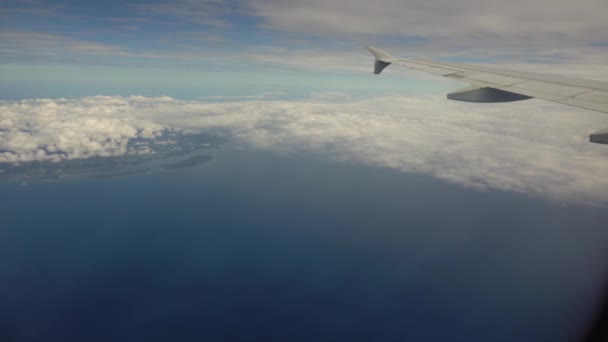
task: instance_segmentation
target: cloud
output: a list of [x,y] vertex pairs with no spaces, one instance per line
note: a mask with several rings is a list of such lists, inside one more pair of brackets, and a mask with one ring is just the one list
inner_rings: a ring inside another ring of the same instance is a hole
[[213,27],[224,28],[231,26],[231,22],[223,18],[224,16],[232,11],[227,1],[221,0],[172,0],[174,1],[155,3],[132,3],[128,5],[137,15],[153,15],[162,17],[171,16],[180,18],[184,18],[192,22]]
[[[480,43],[504,44],[503,40],[489,41],[493,38],[503,38],[510,37],[509,42],[517,38],[534,38],[551,39],[555,42],[563,38],[579,38],[586,42],[592,40],[602,40],[606,33],[605,18],[608,14],[608,9],[601,0],[582,0],[575,2],[567,0],[516,0],[508,2],[496,0],[485,1],[479,0],[464,0],[456,2],[448,0],[427,1],[423,0],[383,0],[371,2],[364,0],[338,0],[329,2],[321,0],[314,0],[303,2],[295,0],[249,0],[246,5],[270,28],[304,33],[341,35],[349,34],[416,36],[428,37],[485,39]],[[522,44],[534,44],[529,41],[521,41]]]
[[0,6],[0,17],[14,15],[18,15],[22,14],[38,16],[55,16],[59,15],[60,10],[65,8],[65,6],[61,4],[53,4],[35,0],[5,0]]
[[[190,22],[201,23],[211,26],[237,26],[243,18],[276,37],[289,37],[299,39],[311,38],[315,45],[343,47],[356,45],[377,44],[394,48],[402,47],[405,52],[447,57],[462,56],[469,58],[520,60],[540,59],[555,62],[588,62],[598,64],[606,63],[608,27],[604,24],[608,9],[602,0],[516,0],[512,1],[486,0],[463,0],[456,2],[449,0],[428,1],[424,0],[381,0],[377,1],[359,0],[311,1],[283,0],[208,1],[175,0],[138,6],[137,14],[155,14],[164,13]],[[299,44],[281,44],[285,46],[296,46]]]
[[[146,63],[157,65],[204,66],[246,65],[250,68],[262,69],[266,67],[313,70],[362,70],[361,48],[368,44],[378,45],[404,57],[415,55],[437,58],[476,60],[483,62],[536,63],[558,63],[562,69],[570,69],[571,65],[595,67],[608,64],[608,27],[605,23],[608,12],[603,0],[521,0],[505,1],[463,0],[456,2],[448,0],[380,0],[371,2],[366,0],[305,1],[289,0],[202,0],[173,0],[148,3],[130,2],[112,10],[113,15],[120,12],[120,17],[104,16],[96,6],[51,5],[38,1],[10,1],[0,7],[0,12],[11,17],[4,30],[0,31],[0,59],[11,61],[47,61],[95,63],[99,64]],[[67,27],[78,27],[90,37],[85,39],[55,22],[43,32],[19,32],[30,17],[40,21],[40,16],[55,18],[60,17]],[[87,26],[87,18],[94,18],[107,21],[137,23],[141,26]],[[127,31],[139,28],[136,33]],[[115,44],[107,44],[110,38]],[[47,32],[58,32],[50,36]]]
[[[18,31],[0,31],[0,60],[16,62],[31,61],[44,61],[112,65],[121,65],[136,62],[138,66],[179,67],[195,67],[203,69],[244,70],[293,70],[323,72],[345,72],[368,73],[372,70],[372,57],[362,46],[334,47],[330,48],[312,47],[304,47],[292,48],[284,46],[244,46],[232,54],[195,45],[180,45],[166,51],[134,50],[128,46],[102,43],[74,38],[63,35]],[[476,63],[476,64],[547,73],[557,73],[567,76],[603,80],[608,80],[608,63],[603,63],[597,54],[590,53],[585,55],[584,61],[574,55],[567,58],[577,61],[555,64],[555,60],[539,58],[535,63],[516,63],[517,58],[509,58],[506,63]],[[480,56],[490,53],[500,53],[493,50],[467,49],[460,52],[435,50],[431,52],[426,48],[420,46],[419,55],[427,51],[432,57],[457,58],[466,58],[476,54]],[[390,73],[407,72],[408,78],[442,80],[441,77],[421,72],[414,72],[400,67],[391,67]],[[399,57],[413,56],[411,52],[399,47],[386,50]],[[179,39],[206,39],[205,34],[182,34]]]
[[297,101],[262,100],[212,103],[179,100],[167,97],[89,97],[78,99],[36,99],[0,102],[0,162],[9,163],[124,155],[139,152],[128,142],[134,139],[160,137],[167,128],[181,132],[228,131],[236,146],[285,153],[301,152],[318,154],[334,161],[350,161],[428,175],[476,189],[496,189],[540,196],[558,201],[608,205],[608,149],[604,146],[587,143],[587,134],[608,124],[604,115],[534,100],[509,104],[475,105],[448,101],[438,97],[415,98],[396,96],[342,100],[331,95],[333,101],[321,100],[313,99]]
[[34,99],[15,102],[0,102],[0,163],[14,164],[35,161],[57,161],[68,159],[115,156],[123,155],[129,152],[140,153],[138,149],[128,150],[128,145],[131,140],[138,138],[150,139],[162,134],[163,127],[150,121],[122,115],[128,105],[126,100],[120,98],[104,97],[93,97],[79,100],[53,99]]
[[7,56],[19,56],[42,57],[53,59],[62,55],[70,56],[72,57],[76,54],[113,56],[129,56],[128,49],[124,46],[87,41],[66,36],[61,35],[23,31],[0,31],[0,52],[4,52],[4,59]]

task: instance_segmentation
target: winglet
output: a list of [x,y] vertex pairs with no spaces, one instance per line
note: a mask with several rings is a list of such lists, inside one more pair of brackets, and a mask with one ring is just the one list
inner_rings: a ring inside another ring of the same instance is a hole
[[376,74],[380,74],[395,58],[392,56],[378,49],[371,46],[367,46],[367,49],[373,54],[375,58],[374,73]]
[[393,56],[376,48],[371,46],[367,46],[367,48],[374,56],[377,60],[380,60],[386,62],[390,62],[390,61],[395,59]]

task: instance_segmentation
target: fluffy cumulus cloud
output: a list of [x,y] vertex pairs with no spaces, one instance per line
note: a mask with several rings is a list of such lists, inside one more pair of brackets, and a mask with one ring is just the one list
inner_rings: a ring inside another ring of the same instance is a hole
[[135,138],[150,139],[162,134],[163,127],[151,121],[130,116],[129,112],[139,98],[133,97],[129,99],[99,96],[76,100],[56,99],[33,99],[16,102],[0,102],[0,163],[20,163],[34,161],[59,161],[65,159],[72,159],[123,155],[129,152],[144,154],[145,150],[132,149],[128,151],[128,143]]
[[314,95],[310,99],[298,101],[267,100],[208,102],[179,100],[167,97],[90,97],[79,99],[37,99],[0,102],[0,162],[5,164],[119,155],[150,152],[139,150],[129,141],[159,137],[168,129],[185,133],[216,130],[230,133],[234,143],[243,147],[280,152],[316,153],[336,161],[351,161],[429,175],[476,189],[498,189],[545,197],[560,201],[571,201],[608,205],[608,147],[588,143],[586,135],[608,124],[605,115],[570,108],[534,100],[509,104],[475,105],[448,101],[438,97],[415,98],[396,96],[349,100],[342,94]]

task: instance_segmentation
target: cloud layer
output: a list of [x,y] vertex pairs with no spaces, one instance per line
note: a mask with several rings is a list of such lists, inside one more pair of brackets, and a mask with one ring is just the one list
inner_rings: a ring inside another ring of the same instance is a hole
[[270,100],[221,102],[184,101],[166,97],[149,98],[140,96],[122,97],[95,96],[78,99],[34,99],[0,102],[0,163],[11,164],[35,161],[50,161],[151,152],[144,145],[128,143],[137,139],[155,139],[168,129],[186,133],[204,131],[227,131],[240,147],[291,153],[296,152],[315,153],[333,160],[346,160],[428,175],[478,189],[498,189],[551,198],[560,201],[571,201],[608,205],[608,149],[604,146],[587,143],[587,134],[608,124],[604,115],[533,100],[520,103],[489,105],[475,105],[453,102],[437,97],[415,98],[395,96],[353,100],[342,94],[315,94],[309,100],[295,101]]
[[336,33],[393,34],[449,37],[456,35],[475,35],[488,33],[531,36],[548,33],[563,32],[565,36],[574,36],[589,39],[604,39],[600,34],[607,31],[603,21],[608,13],[608,8],[602,0],[582,0],[575,2],[567,0],[514,0],[509,2],[498,0],[483,1],[479,0],[464,0],[456,2],[448,0],[427,1],[423,0],[382,0],[373,2],[362,0],[338,0],[329,2],[320,0],[313,0],[305,2],[294,0],[252,0],[247,2],[257,15],[263,18],[268,26],[286,30],[295,30],[299,32]]

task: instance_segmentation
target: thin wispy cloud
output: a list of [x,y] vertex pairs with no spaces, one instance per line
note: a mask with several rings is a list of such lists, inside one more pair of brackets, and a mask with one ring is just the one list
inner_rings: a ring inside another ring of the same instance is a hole
[[68,36],[24,31],[0,31],[0,47],[24,54],[24,53],[43,55],[62,53],[101,55],[128,56],[128,48],[124,46],[113,44],[107,44],[73,38]]
[[131,9],[134,13],[141,16],[170,17],[185,19],[192,22],[212,27],[223,28],[231,27],[232,23],[224,17],[231,12],[230,1],[214,0],[172,0],[174,1],[147,3],[131,3],[127,4],[127,8]]
[[56,16],[65,6],[61,4],[51,3],[35,0],[5,0],[0,6],[0,17],[4,16],[15,15],[15,14],[19,15],[50,16]]
[[[312,62],[325,60],[329,70],[343,70],[355,60],[348,55],[359,54],[362,46],[369,44],[380,45],[406,57],[415,55],[451,59],[471,59],[486,62],[530,63],[596,66],[608,64],[608,47],[605,43],[608,30],[605,24],[608,8],[599,0],[564,1],[536,0],[515,2],[466,0],[457,3],[444,0],[430,2],[419,0],[402,1],[394,0],[367,1],[355,0],[319,1],[269,0],[220,1],[169,0],[169,1],[125,3],[109,11],[102,2],[94,6],[50,6],[37,1],[27,2],[12,1],[3,8],[19,15],[9,18],[0,33],[14,33],[26,27],[39,27],[28,32],[30,36],[48,34],[44,27],[53,28],[54,41],[71,53],[93,57],[101,55],[138,59],[145,63],[156,56],[175,61],[208,56],[219,59],[228,58],[246,60],[256,67],[271,63],[281,68],[306,69]],[[19,43],[6,37],[1,40],[4,50],[16,51],[9,56],[47,56],[38,51],[33,38],[24,36]],[[108,43],[107,34],[92,34],[85,39],[78,32],[97,32],[101,30],[121,32],[121,36],[110,34],[112,42]],[[125,22],[138,24],[137,30],[124,30]],[[182,48],[187,44],[203,51],[196,54]],[[43,26],[27,24],[44,16]],[[73,62],[76,58],[59,58],[58,61]],[[39,39],[39,47],[51,45]]]

